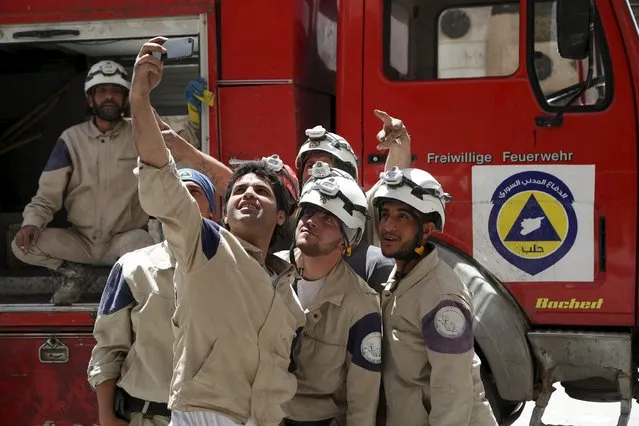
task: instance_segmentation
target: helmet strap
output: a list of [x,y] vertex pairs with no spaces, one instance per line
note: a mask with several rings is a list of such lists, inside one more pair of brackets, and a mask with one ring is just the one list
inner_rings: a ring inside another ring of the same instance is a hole
[[345,244],[345,249],[344,254],[348,257],[350,257],[352,254],[352,247],[349,243],[346,237],[344,238]]
[[294,266],[296,273],[299,278],[302,278],[304,269],[298,266],[296,262],[295,255],[295,251],[296,245],[295,240],[294,240],[291,245],[290,249],[289,250],[289,263]]

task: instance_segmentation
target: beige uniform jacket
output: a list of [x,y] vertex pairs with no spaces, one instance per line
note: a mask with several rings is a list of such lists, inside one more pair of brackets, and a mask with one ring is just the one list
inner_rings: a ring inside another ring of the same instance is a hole
[[260,250],[242,242],[217,224],[200,216],[198,205],[178,177],[173,159],[161,169],[142,164],[139,168],[139,188],[141,202],[145,210],[162,222],[165,238],[177,261],[175,279],[177,307],[173,319],[175,340],[174,349],[174,367],[169,404],[170,409],[184,411],[211,411],[225,415],[237,422],[244,423],[250,418],[258,425],[276,426],[283,418],[282,404],[294,397],[296,387],[295,376],[288,371],[293,340],[297,329],[305,324],[304,314],[291,286],[296,275],[294,267],[279,259],[271,259],[270,267],[277,275],[273,283],[261,261]]
[[[378,295],[341,259],[328,275],[314,302],[306,310],[306,323],[297,340],[293,354],[294,371],[298,381],[298,388],[294,399],[285,405],[286,418],[299,421],[316,421],[345,416],[348,426],[372,426],[375,422],[381,375],[381,314]],[[289,259],[289,251],[278,252],[283,259]]]
[[148,401],[167,403],[172,372],[173,338],[171,319],[175,308],[173,279],[175,263],[167,244],[165,242],[131,252],[121,257],[111,270],[100,303],[94,329],[95,344],[88,369],[89,382],[94,387],[109,379],[118,379],[118,386],[134,397]]
[[68,213],[68,219],[77,230],[92,240],[109,240],[113,235],[143,227],[148,221],[148,215],[142,210],[138,197],[137,182],[132,170],[136,167],[137,151],[134,143],[130,121],[122,121],[116,128],[104,134],[90,120],[71,127],[64,131],[58,140],[40,177],[38,191],[24,210],[22,226],[33,225],[42,228],[49,224],[55,214],[64,205]]
[[430,253],[424,258],[398,283],[391,279],[387,284],[382,295],[384,329],[383,348],[383,379],[387,408],[387,425],[468,426],[497,426],[484,393],[484,389],[480,378],[479,361],[474,355],[474,344],[471,299],[468,290],[448,265],[439,260],[436,248],[429,244]]

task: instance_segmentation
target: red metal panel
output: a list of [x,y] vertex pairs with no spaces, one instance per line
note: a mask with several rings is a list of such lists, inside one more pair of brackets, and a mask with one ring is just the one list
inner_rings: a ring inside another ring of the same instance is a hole
[[[628,3],[624,0],[613,0],[611,1],[620,31],[627,58],[630,62],[631,76],[633,85],[635,89],[634,93],[634,97],[635,105],[639,105],[639,91],[635,90],[639,87],[639,37],[637,37],[637,28]],[[635,120],[639,123],[639,109],[635,111]],[[639,312],[639,298],[636,292],[637,308],[636,312]],[[635,314],[635,323],[639,325],[639,316]],[[636,281],[639,282],[639,276]],[[639,269],[636,273],[639,274]]]
[[221,72],[220,79],[230,80],[293,79],[293,13],[295,0],[275,0],[269,1],[257,0],[223,1],[220,9],[221,35],[223,45],[221,51]]
[[29,311],[25,309],[25,311],[11,312],[0,312],[0,330],[6,330],[7,327],[40,327],[44,326],[48,327],[73,326],[79,327],[84,326],[93,326],[95,312],[54,311],[45,311],[39,312]]
[[26,23],[57,22],[102,19],[114,19],[195,14],[214,11],[214,0],[156,0],[150,8],[148,1],[142,0],[112,0],[108,1],[100,0],[62,0],[55,2],[44,0],[31,0],[26,2],[6,1],[0,2],[0,23],[8,24],[13,23]]
[[[364,164],[362,108],[363,98],[363,84],[361,80],[363,73],[364,15],[364,0],[339,1],[339,15],[338,26],[339,42],[337,48],[336,110],[336,132],[347,139],[360,159],[360,177],[363,170],[362,165]],[[360,183],[369,189],[372,183],[360,178]],[[386,108],[385,104],[380,104],[379,108]]]
[[[637,73],[637,57],[630,57],[634,62],[634,71],[630,70],[625,46],[627,42],[619,31],[610,1],[597,1],[597,10],[606,34],[606,43],[611,57],[614,88],[614,99],[610,107],[600,113],[578,114],[567,114],[564,124],[560,129],[541,129],[537,131],[536,142],[541,149],[550,150],[555,147],[574,152],[580,163],[595,164],[595,206],[594,210],[595,236],[595,280],[591,283],[515,283],[508,285],[530,313],[532,321],[538,324],[568,324],[614,326],[636,324],[636,303],[637,167],[637,137],[636,130],[637,110],[634,103],[637,98],[636,85],[633,91],[633,74]],[[535,310],[536,299],[544,297],[559,299],[604,300],[602,308],[591,312],[570,311],[565,313],[549,310]],[[605,272],[600,270],[598,251],[599,241],[598,217],[605,217],[607,221],[606,231],[607,267]],[[617,3],[626,10],[628,6]]]
[[98,412],[95,394],[88,383],[86,371],[91,352],[95,342],[90,334],[74,336],[58,336],[59,340],[68,348],[69,358],[67,363],[42,363],[39,358],[40,348],[51,336],[47,335],[22,335],[0,336],[0,396],[0,410],[3,425],[40,426],[49,421],[57,426],[93,425],[98,423]]
[[298,135],[295,108],[294,85],[272,85],[270,86],[252,86],[222,87],[218,89],[219,96],[218,109],[220,116],[220,160],[227,164],[231,156],[240,159],[253,159],[272,154],[277,152],[286,163],[293,165],[295,159]]

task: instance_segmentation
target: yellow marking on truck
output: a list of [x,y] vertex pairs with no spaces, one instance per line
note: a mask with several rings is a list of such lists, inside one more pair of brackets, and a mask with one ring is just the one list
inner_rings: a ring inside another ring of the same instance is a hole
[[547,298],[537,298],[535,309],[601,309],[604,302],[604,298],[599,298],[598,300],[590,301],[581,301],[574,298],[567,300],[554,300]]

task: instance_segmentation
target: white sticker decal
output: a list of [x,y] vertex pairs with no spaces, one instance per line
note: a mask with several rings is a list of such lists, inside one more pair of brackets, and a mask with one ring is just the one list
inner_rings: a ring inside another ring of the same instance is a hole
[[434,319],[434,325],[437,332],[442,336],[446,338],[453,339],[461,336],[466,328],[466,320],[461,310],[455,306],[445,306],[438,310]]
[[478,261],[504,282],[591,282],[594,278],[594,201],[595,169],[594,165],[527,165],[523,166],[473,166],[472,173],[473,254]]
[[380,332],[371,332],[362,340],[361,347],[361,353],[364,358],[369,362],[373,364],[381,364],[382,359],[381,352],[381,337],[382,337]]

